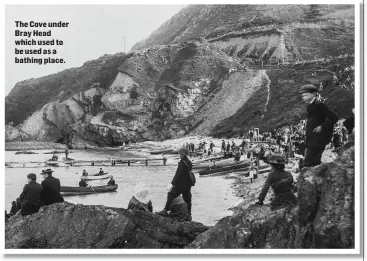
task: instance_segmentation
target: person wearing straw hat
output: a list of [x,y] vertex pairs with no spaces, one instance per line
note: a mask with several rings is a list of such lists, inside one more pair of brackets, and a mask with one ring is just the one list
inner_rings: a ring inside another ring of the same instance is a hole
[[274,194],[274,198],[271,202],[272,209],[298,203],[292,191],[293,189],[293,177],[291,173],[284,170],[286,161],[284,155],[280,154],[274,154],[269,156],[267,160],[271,167],[271,170],[264,185],[258,198],[258,202],[255,204],[263,205],[263,202],[270,187],[272,187]]
[[191,186],[192,186],[190,178],[190,172],[192,168],[192,162],[187,158],[188,152],[187,148],[183,147],[178,150],[181,160],[179,164],[174,177],[171,183],[170,189],[167,195],[167,199],[166,204],[163,210],[156,213],[160,215],[167,216],[167,212],[173,200],[182,194],[183,199],[187,204],[188,213],[191,218],[191,209],[192,203]]
[[306,134],[306,150],[304,162],[303,166],[308,167],[315,166],[321,164],[321,160],[322,154],[327,144],[331,141],[333,130],[334,124],[338,121],[338,117],[323,103],[317,100],[317,94],[318,90],[313,84],[307,84],[303,86],[299,92],[302,96],[303,101],[307,104],[307,111]]
[[130,200],[128,204],[128,209],[131,210],[140,210],[148,212],[153,212],[153,209],[152,202],[149,195],[149,188],[144,184],[140,183],[133,188],[133,196]]
[[41,196],[42,201],[47,205],[64,202],[64,199],[60,193],[61,186],[60,183],[59,179],[56,178],[52,176],[52,172],[54,172],[50,169],[45,169],[47,170],[42,170],[41,176],[42,175],[44,179],[41,184],[43,188]]
[[31,173],[27,175],[28,182],[29,183],[25,185],[21,194],[17,201],[20,206],[22,216],[30,215],[39,211],[39,209],[43,204],[43,203],[41,199],[41,195],[43,188],[40,184],[36,182],[37,177],[35,173]]

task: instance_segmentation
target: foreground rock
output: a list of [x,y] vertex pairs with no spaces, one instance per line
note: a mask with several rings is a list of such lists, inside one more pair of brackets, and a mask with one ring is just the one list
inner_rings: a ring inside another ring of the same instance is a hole
[[201,234],[190,244],[187,248],[354,248],[354,143],[347,143],[342,147],[336,160],[330,163],[324,163],[319,166],[303,169],[298,180],[298,196],[299,206],[280,209],[272,212],[269,205],[260,206],[243,204],[243,208],[236,209],[236,214],[231,217],[221,219],[216,226]]
[[9,249],[20,248],[135,248],[182,248],[192,242],[198,234],[203,232],[209,228],[198,222],[179,222],[153,214],[140,211],[131,211],[124,209],[120,209],[101,206],[92,206],[76,205],[66,202],[48,206],[41,208],[40,212],[23,218],[19,212],[7,221],[5,228],[5,247]]

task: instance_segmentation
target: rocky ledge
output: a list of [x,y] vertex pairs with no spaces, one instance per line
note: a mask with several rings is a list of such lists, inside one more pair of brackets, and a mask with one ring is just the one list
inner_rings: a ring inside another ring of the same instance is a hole
[[5,245],[6,249],[23,248],[80,248],[84,249],[93,248],[182,248],[192,242],[198,234],[203,232],[209,228],[198,222],[180,222],[154,214],[145,212],[100,206],[93,206],[75,205],[67,202],[55,204],[41,208],[39,212],[30,216],[22,217],[19,212],[8,220],[6,224],[5,234],[6,234]]
[[5,235],[6,248],[215,248],[219,249],[224,248],[354,248],[354,174],[354,144],[351,142],[346,144],[339,150],[338,157],[332,162],[309,168],[304,168],[299,175],[297,183],[298,206],[285,208],[272,211],[267,204],[261,206],[249,204],[241,204],[236,210],[234,216],[222,218],[215,226],[210,228],[200,223],[192,222],[179,222],[150,213],[99,206],[90,206],[76,205],[66,202],[52,205],[41,208],[40,212],[24,218],[18,213],[6,222]]

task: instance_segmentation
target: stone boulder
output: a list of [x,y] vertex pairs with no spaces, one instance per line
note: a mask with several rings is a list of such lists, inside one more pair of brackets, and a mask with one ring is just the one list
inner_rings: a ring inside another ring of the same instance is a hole
[[237,210],[235,215],[221,219],[214,227],[199,235],[187,248],[317,248],[354,248],[354,174],[354,143],[347,143],[340,149],[337,159],[330,163],[324,163],[318,166],[302,169],[297,183],[298,197],[298,206],[285,208],[272,211],[269,205],[258,206],[254,205]]
[[99,249],[104,248],[182,248],[192,242],[198,234],[203,232],[209,228],[198,222],[180,222],[154,214],[141,211],[130,210],[100,206],[89,206],[72,204],[68,202],[64,202],[42,207],[39,212],[29,216],[22,217],[19,212],[7,221],[5,227],[5,246],[7,249],[28,248],[95,248]]

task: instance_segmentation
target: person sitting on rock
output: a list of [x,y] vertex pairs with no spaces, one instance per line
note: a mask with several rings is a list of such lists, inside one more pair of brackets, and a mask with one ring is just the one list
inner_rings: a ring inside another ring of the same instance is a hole
[[45,169],[47,170],[42,170],[41,176],[42,175],[44,179],[41,184],[43,188],[41,195],[41,199],[44,203],[45,205],[49,205],[51,204],[64,202],[64,200],[61,194],[60,193],[61,187],[59,179],[56,178],[52,176],[52,172],[54,172],[50,169]]
[[293,177],[291,173],[284,170],[285,166],[285,156],[280,154],[275,154],[270,156],[267,160],[271,167],[271,170],[264,185],[258,198],[258,202],[255,204],[262,205],[267,193],[269,188],[272,187],[274,194],[274,198],[271,202],[271,206],[273,210],[290,205],[298,203],[297,202],[296,198],[292,191],[293,189]]
[[110,175],[110,179],[107,185],[115,185],[115,181],[112,175]]
[[169,207],[168,208],[169,214],[168,212],[168,217],[173,217],[171,218],[177,219],[181,221],[191,221],[192,219],[191,215],[188,214],[188,211],[187,204],[183,199],[181,195],[172,200],[172,201]]
[[86,181],[85,182],[84,178],[81,178],[80,182],[79,180],[79,187],[87,187],[88,185]]
[[128,204],[128,209],[131,210],[140,210],[148,212],[153,212],[153,208],[152,203],[149,196],[149,189],[146,185],[142,184],[139,184],[134,187],[133,191],[134,195],[133,196],[130,200]]
[[88,176],[89,175],[87,171],[85,170],[83,170],[82,176]]
[[22,216],[30,215],[39,211],[39,208],[44,204],[41,200],[41,195],[43,188],[40,184],[36,182],[36,174],[32,173],[31,173],[27,175],[28,183],[24,187],[22,192],[18,200],[16,200],[20,203],[21,211]]

